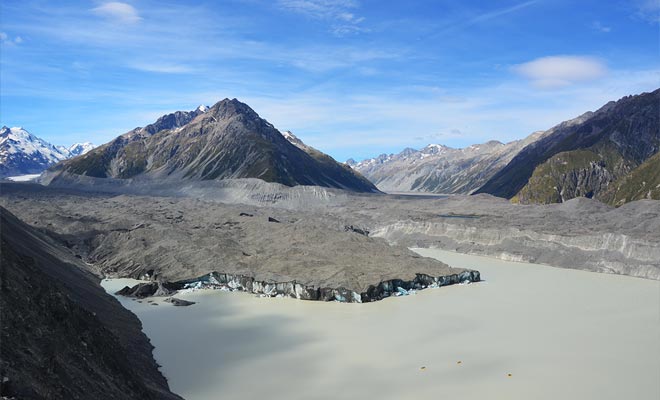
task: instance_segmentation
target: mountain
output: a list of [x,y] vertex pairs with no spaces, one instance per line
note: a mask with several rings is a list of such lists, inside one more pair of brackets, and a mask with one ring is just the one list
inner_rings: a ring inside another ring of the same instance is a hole
[[43,171],[48,167],[60,161],[65,159],[69,156],[68,152],[60,150],[51,144],[37,137],[20,127],[9,128],[5,126],[0,129],[0,177],[30,174],[37,174]]
[[577,118],[560,124],[547,131],[540,139],[521,150],[505,167],[498,172],[475,193],[486,193],[524,203],[545,203],[562,202],[572,198],[582,196],[607,201],[611,183],[620,181],[659,151],[660,145],[660,89],[648,93],[625,97],[616,102],[610,102],[594,112],[588,112]]
[[258,178],[268,182],[277,182],[288,186],[303,185],[315,185],[364,192],[378,192],[374,185],[348,167],[338,163],[328,156],[312,148],[304,149],[292,144],[276,129],[248,106],[235,99],[225,99],[208,108],[202,108],[189,112],[177,112],[161,117],[156,123],[130,131],[80,157],[62,162],[50,169],[50,181],[55,183],[60,175],[77,175],[101,178],[127,179],[131,178],[148,179],[156,178],[178,180],[208,180],[238,178]]
[[85,154],[90,151],[95,147],[92,143],[88,142],[83,142],[85,143],[76,143],[72,145],[68,148],[66,149],[68,153],[69,157],[68,158],[74,157]]
[[0,129],[0,177],[34,174],[39,174],[51,166],[60,161],[80,155],[84,154],[94,148],[93,144],[88,142],[82,143],[77,143],[69,147],[59,146],[55,146],[37,137],[21,127],[17,127],[9,128],[5,126]]
[[282,136],[295,146],[306,153],[322,166],[326,170],[329,175],[336,177],[335,180],[349,180],[351,181],[357,178],[357,184],[363,185],[371,191],[374,191],[375,188],[371,182],[352,167],[351,166],[339,163],[328,155],[306,144],[292,133],[289,131],[283,131]]
[[494,141],[458,149],[436,144],[431,144],[420,150],[407,148],[398,154],[383,155],[357,163],[351,160],[346,162],[373,182],[380,190],[393,192],[398,191],[406,192],[411,191],[442,193],[455,193],[468,194],[477,189],[492,177],[497,171],[505,166],[523,147],[539,138],[544,132],[537,132],[524,139],[505,144]]
[[621,178],[610,184],[606,192],[600,196],[605,202],[618,206],[634,200],[649,199],[660,200],[660,151],[643,163],[629,174]]
[[152,345],[141,330],[141,324],[137,317],[101,288],[98,278],[85,269],[86,265],[71,254],[67,248],[19,220],[4,208],[0,207],[0,264],[2,268],[0,295],[0,332],[1,336],[0,357],[0,370],[2,374],[0,393],[3,399],[181,399],[169,391],[167,381],[160,373],[152,355]]

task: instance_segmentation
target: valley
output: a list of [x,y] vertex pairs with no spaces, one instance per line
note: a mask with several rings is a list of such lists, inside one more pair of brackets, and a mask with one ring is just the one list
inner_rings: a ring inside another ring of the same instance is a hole
[[[207,399],[219,392],[231,397],[243,393],[253,374],[265,381],[246,392],[254,398],[295,385],[291,398],[307,398],[320,386],[326,395],[336,395],[338,383],[383,398],[404,398],[412,386],[426,397],[436,392],[439,379],[446,392],[458,396],[476,378],[481,384],[467,392],[475,399],[493,391],[521,400],[542,388],[546,398],[582,399],[587,392],[602,398],[619,398],[626,392],[650,398],[659,393],[651,378],[660,367],[653,355],[657,330],[644,330],[654,319],[660,279],[660,201],[656,200],[658,124],[651,109],[660,103],[658,90],[607,104],[604,108],[509,144],[493,141],[460,149],[437,145],[343,165],[288,131],[282,132],[238,99],[224,99],[211,106],[165,114],[151,124],[131,130],[98,147],[76,147],[60,159],[44,160],[32,169],[12,169],[23,174],[0,181],[3,251],[2,313],[3,331],[2,395],[6,398],[89,398],[103,381],[104,397]],[[3,150],[12,162],[63,151],[21,130],[4,128]],[[304,383],[288,369],[274,373],[278,365],[294,365],[307,371]],[[622,377],[635,390],[595,382]],[[419,346],[398,357],[388,355],[409,348],[410,341],[435,344]],[[582,365],[577,373],[561,373],[564,363]],[[585,344],[582,338],[598,336],[605,330],[609,336]],[[581,382],[587,388],[569,392],[561,389]],[[45,375],[40,383],[29,378],[36,373]],[[553,382],[541,377],[554,373]]]

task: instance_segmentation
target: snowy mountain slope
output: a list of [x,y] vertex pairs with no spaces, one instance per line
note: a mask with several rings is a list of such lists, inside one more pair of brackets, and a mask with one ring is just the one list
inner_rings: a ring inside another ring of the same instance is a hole
[[95,147],[92,143],[88,142],[84,142],[82,143],[76,143],[70,146],[67,150],[69,154],[69,158],[74,157],[85,154],[91,150],[95,148]]
[[17,127],[9,128],[5,126],[0,131],[0,176],[5,176],[31,174],[40,173],[49,166],[68,158],[68,153],[61,150],[49,143],[33,135],[21,127]]
[[0,177],[34,174],[39,174],[50,166],[55,164],[60,161],[83,154],[94,148],[94,145],[88,142],[82,143],[77,143],[67,148],[63,146],[55,146],[37,137],[21,127],[14,127],[10,128],[5,126],[0,129]]

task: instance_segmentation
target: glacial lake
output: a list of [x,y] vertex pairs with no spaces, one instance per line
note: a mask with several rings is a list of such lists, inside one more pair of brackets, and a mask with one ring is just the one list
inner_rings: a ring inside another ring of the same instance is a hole
[[[389,298],[379,302],[364,304],[321,303],[284,298],[259,298],[251,294],[205,290],[176,295],[198,303],[189,307],[176,307],[158,300],[155,305],[117,296],[121,303],[141,319],[144,331],[155,346],[154,356],[174,392],[189,400],[226,398],[261,399],[269,398],[304,399],[353,398],[393,399],[650,399],[660,399],[660,282],[656,281],[513,262],[430,249],[414,249],[422,255],[437,258],[453,266],[479,269],[485,282],[423,290],[414,295]],[[118,279],[102,281],[108,293],[118,290],[132,280]]]

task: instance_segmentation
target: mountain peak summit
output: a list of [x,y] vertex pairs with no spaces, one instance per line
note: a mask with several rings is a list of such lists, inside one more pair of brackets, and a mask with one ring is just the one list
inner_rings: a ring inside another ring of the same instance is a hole
[[226,98],[214,104],[206,113],[204,113],[220,120],[224,119],[228,119],[237,115],[243,115],[251,119],[259,118],[259,115],[251,108],[246,104],[241,102],[235,98],[232,99]]
[[261,118],[252,108],[236,99],[227,99],[218,102],[203,113],[200,109],[190,112],[180,111],[163,116],[154,124],[149,125],[136,134],[129,132],[91,151],[84,156],[61,163],[49,170],[49,183],[57,182],[58,178],[71,179],[75,174],[96,178],[130,179],[138,176],[145,181],[151,179],[168,179],[174,182],[251,178],[292,186],[299,185],[313,185],[365,192],[377,192],[376,187],[365,178],[321,152],[303,144],[297,139],[298,145],[289,141],[272,124]]
[[34,174],[42,172],[45,168],[69,157],[68,151],[60,149],[45,141],[37,137],[21,127],[15,127],[9,128],[5,126],[0,131],[0,176],[6,176],[30,174]]

